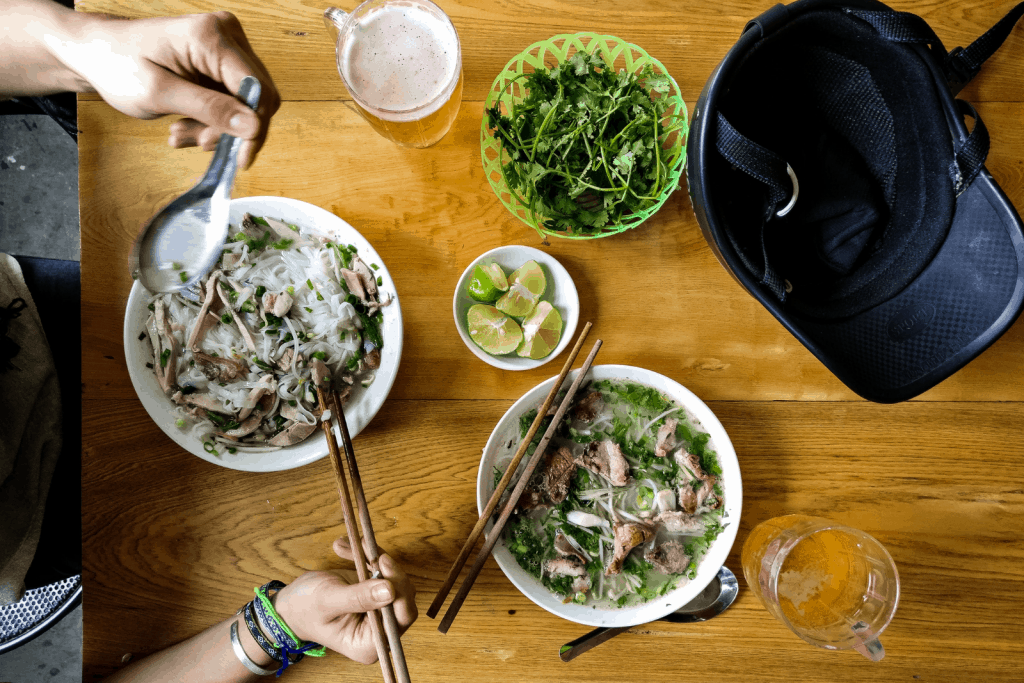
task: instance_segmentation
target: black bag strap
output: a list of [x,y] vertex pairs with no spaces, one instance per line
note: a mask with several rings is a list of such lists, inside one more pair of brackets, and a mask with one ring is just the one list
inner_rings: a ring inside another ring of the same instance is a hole
[[[769,190],[766,210],[761,222],[760,233],[764,270],[761,282],[782,302],[786,301],[787,287],[785,281],[777,275],[770,265],[764,238],[765,225],[777,215],[778,207],[799,191],[786,160],[739,133],[719,110],[717,117],[716,147],[719,153],[736,168],[764,184]],[[748,262],[747,267],[756,272]]]
[[1010,34],[1018,20],[1024,17],[1024,2],[1020,2],[996,24],[967,48],[957,47],[947,54],[940,40],[928,24],[920,17],[911,13],[891,11],[869,11],[852,8],[843,8],[846,12],[863,20],[873,26],[882,37],[894,42],[927,44],[942,64],[951,91],[954,96],[979,73],[984,62],[996,52]]
[[975,123],[974,127],[966,139],[954,144],[954,158],[949,169],[949,174],[954,186],[954,191],[957,197],[968,188],[984,165],[990,146],[990,140],[988,132],[976,110],[971,104],[963,100],[957,99],[956,104],[961,115],[973,117]]

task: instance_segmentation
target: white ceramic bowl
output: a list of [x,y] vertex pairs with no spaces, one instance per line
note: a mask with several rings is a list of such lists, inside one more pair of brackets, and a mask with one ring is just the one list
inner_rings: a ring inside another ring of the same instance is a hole
[[[457,329],[466,346],[480,359],[497,368],[516,371],[526,370],[542,366],[557,357],[567,346],[572,339],[579,320],[579,296],[574,283],[565,268],[555,259],[547,253],[535,248],[517,245],[508,245],[488,251],[472,262],[466,269],[458,281],[453,298],[453,313]],[[492,356],[481,349],[469,336],[467,318],[469,307],[482,302],[472,299],[467,292],[467,287],[475,267],[482,263],[498,263],[509,274],[530,260],[535,260],[543,269],[549,285],[541,300],[550,302],[563,319],[563,328],[558,345],[548,356],[540,359],[521,358],[514,353],[502,356]]]
[[[394,302],[382,309],[383,319],[381,331],[384,342],[380,368],[371,386],[358,391],[345,409],[346,421],[353,438],[372,420],[383,404],[397,376],[403,342],[403,320],[395,286],[383,260],[366,239],[348,223],[322,208],[294,199],[267,196],[233,199],[230,206],[229,220],[233,226],[241,222],[244,213],[267,215],[304,227],[313,227],[336,234],[338,240],[357,246],[359,255],[368,263],[378,263],[378,274],[382,279],[380,290],[394,298]],[[318,460],[328,454],[325,436],[319,431],[299,444],[272,451],[230,454],[218,447],[219,455],[207,454],[201,441],[176,427],[171,400],[161,391],[154,372],[145,365],[153,360],[149,339],[138,340],[149,314],[148,305],[151,295],[136,281],[131,290],[126,309],[124,328],[124,345],[127,365],[134,388],[150,416],[169,437],[190,453],[209,462],[233,469],[254,472],[278,471],[298,467]]]
[[[701,560],[695,577],[664,596],[640,605],[618,609],[598,609],[572,603],[565,604],[536,578],[521,568],[506,546],[503,537],[495,546],[492,553],[503,572],[522,593],[537,605],[558,616],[585,625],[607,627],[629,627],[653,621],[675,611],[693,599],[710,583],[724,563],[735,540],[739,525],[742,506],[742,485],[740,471],[734,448],[722,425],[709,408],[695,395],[677,382],[655,372],[630,366],[616,365],[593,366],[589,377],[595,380],[618,379],[640,383],[656,389],[682,405],[710,436],[722,470],[720,478],[724,491],[725,506],[722,523],[725,527]],[[508,410],[498,423],[486,444],[478,473],[477,488],[478,515],[482,513],[494,486],[493,475],[494,467],[503,445],[513,438],[518,441],[519,416],[541,404],[554,381],[553,377],[531,389]],[[574,370],[565,381],[566,388],[579,370]]]

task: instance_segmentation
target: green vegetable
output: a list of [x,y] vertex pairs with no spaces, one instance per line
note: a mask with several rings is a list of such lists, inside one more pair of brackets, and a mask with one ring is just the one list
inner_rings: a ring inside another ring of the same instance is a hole
[[175,423],[178,428],[184,428],[186,425],[186,421],[182,418],[178,418]]
[[383,348],[383,342],[379,326],[375,320],[357,309],[357,314],[362,322],[366,337],[376,348]]
[[314,286],[311,280],[312,279],[307,279],[306,283],[308,287],[311,291],[314,290]]
[[171,354],[171,349],[166,349],[161,353],[160,360],[160,364],[162,368],[167,366],[168,361]]
[[304,307],[304,309],[308,312],[312,313],[313,311],[313,309],[309,307]]
[[545,540],[540,537],[534,527],[533,521],[527,517],[521,517],[509,522],[506,526],[506,536],[508,549],[516,559],[520,566],[534,576],[539,577],[545,551]]
[[295,241],[291,239],[282,239],[277,242],[275,242],[271,245],[274,249],[281,250],[287,249]]
[[217,451],[213,442],[209,441],[205,441],[203,444],[204,450],[209,453],[216,455],[218,455],[218,451]]
[[639,508],[643,510],[648,510],[652,507],[654,499],[654,493],[651,488],[644,486],[639,486],[637,496],[636,503]]
[[182,283],[184,283],[188,281],[189,277],[187,273],[188,272],[182,271],[179,273],[179,277]]
[[310,354],[310,357],[321,360],[321,361],[326,360],[326,353],[322,351],[317,351]]
[[295,292],[294,288],[292,285],[288,285],[285,290],[289,293],[287,294],[294,296]]
[[246,301],[241,305],[240,309],[242,312],[253,313],[256,309],[254,304],[250,301]]
[[263,217],[253,216],[252,219],[254,222],[265,227],[270,227],[269,224]]
[[230,314],[224,313],[226,314],[222,315],[220,319],[222,323],[227,324],[229,324],[233,322],[233,318]]
[[[626,216],[652,206],[666,187],[675,158],[668,158],[661,146],[667,135],[684,127],[683,121],[663,123],[671,81],[648,65],[638,74],[614,71],[597,55],[578,52],[556,69],[535,71],[521,84],[528,93],[522,102],[514,104],[509,116],[502,116],[499,102],[486,111],[488,125],[501,144],[501,156],[510,160],[501,167],[506,182],[518,201],[539,217],[547,228],[577,234],[589,234],[604,226],[617,224]],[[651,93],[663,95],[654,100]]]
[[383,285],[382,284],[382,276],[378,276],[376,279],[376,284],[379,286]]
[[256,288],[255,292],[255,296],[258,298],[262,298],[263,295],[266,291],[266,287],[261,285]]
[[375,271],[379,270],[379,266],[376,264],[371,262],[370,267]]

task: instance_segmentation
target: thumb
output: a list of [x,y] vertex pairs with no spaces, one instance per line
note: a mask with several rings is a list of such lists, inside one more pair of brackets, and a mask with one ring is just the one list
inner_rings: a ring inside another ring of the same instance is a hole
[[159,87],[159,106],[163,114],[178,114],[196,120],[221,133],[226,133],[245,139],[255,138],[260,130],[261,123],[257,113],[232,96],[203,87],[168,72]]
[[363,613],[381,608],[392,603],[395,597],[395,589],[388,579],[375,579],[353,584],[338,584],[332,594],[325,597],[324,602],[340,614]]

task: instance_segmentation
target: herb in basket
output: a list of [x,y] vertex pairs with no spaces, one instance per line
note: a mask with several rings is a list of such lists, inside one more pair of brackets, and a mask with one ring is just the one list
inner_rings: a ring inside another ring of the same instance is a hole
[[671,155],[661,145],[668,135],[685,127],[685,121],[662,120],[668,108],[669,78],[647,65],[638,73],[613,72],[599,55],[577,52],[564,65],[522,76],[527,94],[524,100],[513,105],[509,116],[502,116],[499,103],[487,110],[488,124],[510,161],[502,166],[505,181],[517,200],[543,222],[549,230],[579,234],[592,234],[656,203],[669,180],[670,170],[680,152]]

